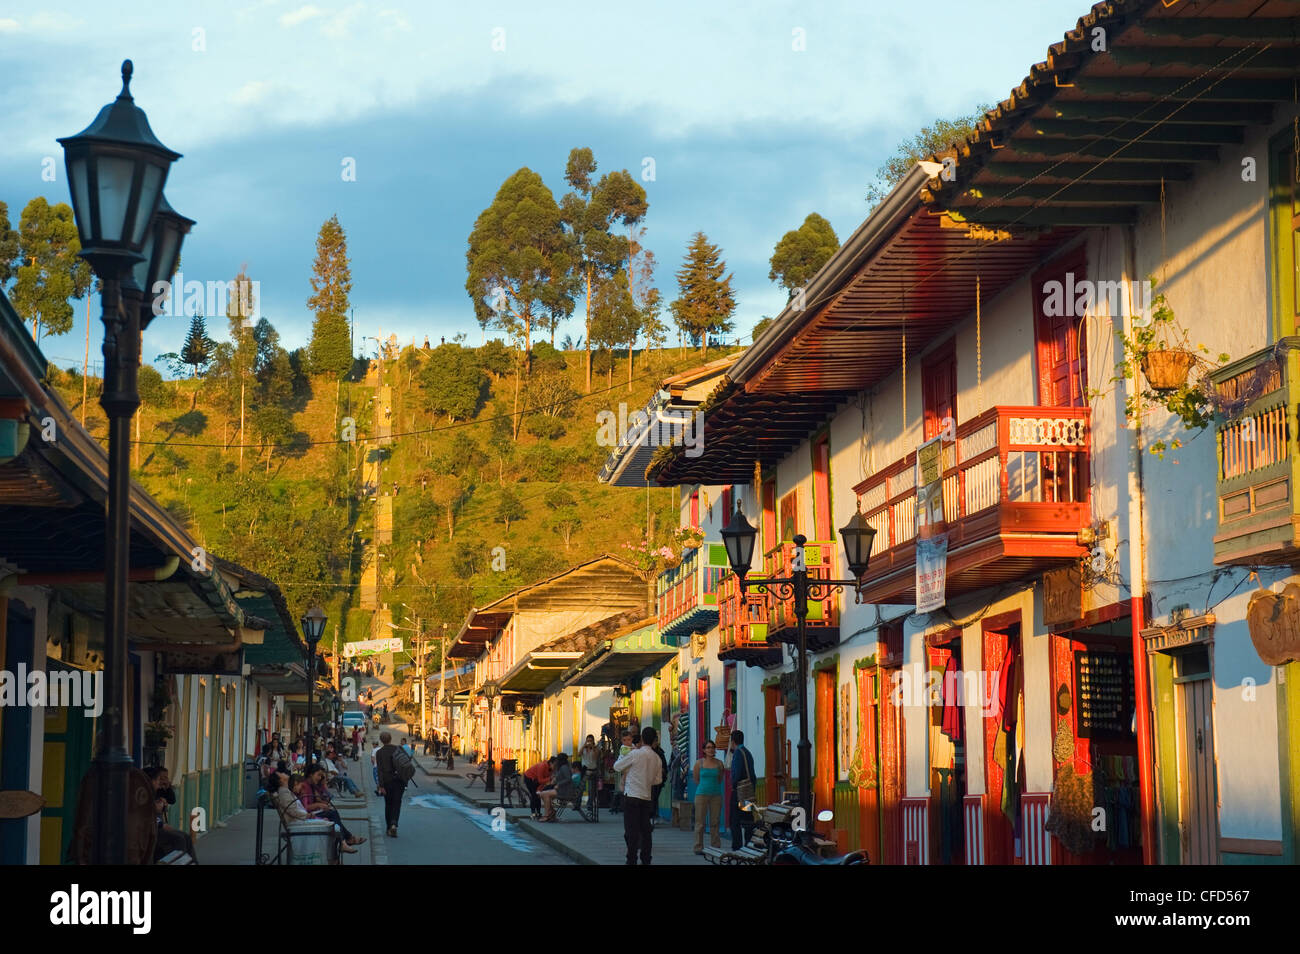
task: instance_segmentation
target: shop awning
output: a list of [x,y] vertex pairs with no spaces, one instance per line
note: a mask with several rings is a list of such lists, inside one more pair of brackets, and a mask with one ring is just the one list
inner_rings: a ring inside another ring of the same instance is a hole
[[305,693],[307,684],[305,668],[298,664],[272,664],[251,666],[250,678],[271,694],[287,696],[294,694]]
[[662,667],[677,655],[677,647],[665,642],[654,620],[645,620],[604,641],[588,653],[565,673],[561,681],[564,686],[597,686],[602,687],[622,685],[637,687],[644,678]]

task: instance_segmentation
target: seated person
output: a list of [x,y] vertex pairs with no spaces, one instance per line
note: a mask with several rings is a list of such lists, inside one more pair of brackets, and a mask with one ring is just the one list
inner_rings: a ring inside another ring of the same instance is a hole
[[350,777],[347,770],[346,762],[341,754],[336,754],[334,762],[334,767],[337,773],[336,777],[344,790],[349,794],[355,796],[360,796],[361,792],[356,784]]
[[[313,820],[319,816],[306,809],[300,799],[296,797],[290,786],[288,773],[277,772],[268,779],[268,790],[274,803],[283,814],[287,824],[291,825],[295,821]],[[353,845],[361,842],[354,843],[350,837],[339,845],[340,852],[355,853],[356,849]],[[346,830],[340,824],[340,830],[347,836]]]
[[529,767],[523,774],[525,786],[530,796],[530,810],[535,819],[541,817],[541,803],[538,792],[545,787],[549,787],[553,776],[553,760],[543,760]]
[[553,801],[557,798],[563,800],[572,799],[574,795],[573,772],[567,756],[562,753],[552,758],[553,774],[550,786],[539,790],[538,794],[543,802],[543,821],[552,822],[557,819]]
[[318,794],[323,787],[324,770],[319,766],[313,766],[306,777],[298,784],[298,794],[300,803],[309,816],[322,818],[333,822],[339,826],[347,845],[358,845],[365,842],[366,838],[353,836],[343,823],[337,810],[331,807],[328,800],[322,800]]
[[175,803],[176,797],[170,783],[168,770],[164,767],[154,766],[145,769],[145,774],[153,781],[155,796],[154,808],[156,816],[157,832],[154,863],[176,850],[187,853],[197,862],[192,835],[169,825],[167,817],[168,806]]

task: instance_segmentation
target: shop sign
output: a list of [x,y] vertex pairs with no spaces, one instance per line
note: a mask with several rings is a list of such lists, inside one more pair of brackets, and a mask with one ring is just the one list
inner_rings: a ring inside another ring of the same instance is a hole
[[368,656],[390,652],[399,653],[403,651],[402,638],[386,638],[346,643],[343,649],[343,655],[347,658]]
[[1068,566],[1045,573],[1043,577],[1044,589],[1044,625],[1051,626],[1064,624],[1083,618],[1082,588],[1080,574],[1075,567]]
[[1267,664],[1277,666],[1300,658],[1300,586],[1294,584],[1287,585],[1281,594],[1261,590],[1252,596],[1248,607],[1247,616],[1251,640],[1261,660]]

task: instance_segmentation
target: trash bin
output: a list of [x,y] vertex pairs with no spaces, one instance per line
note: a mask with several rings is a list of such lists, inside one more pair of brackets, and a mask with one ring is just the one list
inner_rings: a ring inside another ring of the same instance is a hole
[[332,859],[332,843],[336,837],[335,833],[336,827],[333,822],[323,819],[294,822],[289,828],[290,840],[289,865],[329,865]]
[[260,768],[256,760],[246,758],[244,762],[243,785],[243,807],[247,809],[257,809],[259,801],[259,791],[263,788],[260,773]]

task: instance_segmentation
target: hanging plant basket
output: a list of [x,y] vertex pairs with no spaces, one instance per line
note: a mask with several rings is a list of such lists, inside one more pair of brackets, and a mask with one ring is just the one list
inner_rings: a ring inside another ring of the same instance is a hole
[[1190,371],[1196,359],[1192,352],[1177,349],[1148,351],[1141,359],[1141,368],[1151,388],[1158,391],[1176,390],[1184,386],[1187,382]]
[[665,567],[670,569],[680,566],[682,559],[682,553],[677,553],[670,556],[665,556],[663,559]]

